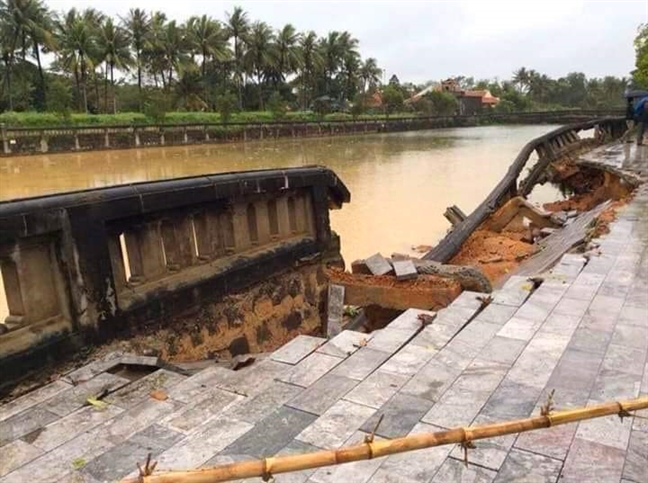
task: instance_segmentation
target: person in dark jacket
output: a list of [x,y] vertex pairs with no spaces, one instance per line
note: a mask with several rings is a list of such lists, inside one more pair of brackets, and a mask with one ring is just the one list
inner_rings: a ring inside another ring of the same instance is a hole
[[644,134],[646,130],[646,126],[648,123],[648,97],[642,97],[635,105],[634,114],[635,112],[635,118],[638,123],[637,145],[642,145],[643,143]]
[[631,142],[630,135],[632,131],[635,126],[635,116],[634,109],[633,98],[627,98],[627,103],[625,117],[627,128],[626,132],[622,136],[621,140],[627,142]]

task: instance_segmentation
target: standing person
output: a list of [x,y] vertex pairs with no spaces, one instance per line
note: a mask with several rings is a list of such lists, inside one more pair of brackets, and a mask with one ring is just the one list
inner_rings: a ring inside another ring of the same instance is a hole
[[637,145],[642,145],[643,143],[644,134],[646,130],[646,126],[648,123],[648,97],[643,97],[636,103],[634,111],[636,120],[638,122]]
[[630,96],[627,100],[627,104],[626,108],[625,117],[627,129],[620,140],[627,142],[631,142],[630,135],[632,131],[635,126],[635,116],[633,100]]

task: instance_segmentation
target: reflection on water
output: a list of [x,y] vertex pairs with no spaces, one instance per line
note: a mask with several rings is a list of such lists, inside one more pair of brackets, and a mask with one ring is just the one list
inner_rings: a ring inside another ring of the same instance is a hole
[[[319,164],[333,169],[349,188],[353,199],[343,209],[332,213],[332,227],[341,235],[343,255],[348,262],[379,251],[386,255],[395,252],[410,252],[411,245],[436,243],[450,226],[442,215],[448,205],[456,204],[468,214],[479,204],[501,178],[521,148],[530,140],[550,130],[556,126],[492,126],[374,135],[253,142],[244,144],[210,145],[31,156],[0,159],[0,200],[133,182],[210,173]],[[550,201],[559,196],[554,188],[547,186],[533,191],[534,201]]]

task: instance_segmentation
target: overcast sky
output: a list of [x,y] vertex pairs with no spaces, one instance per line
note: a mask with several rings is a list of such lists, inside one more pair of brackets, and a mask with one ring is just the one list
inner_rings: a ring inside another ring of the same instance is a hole
[[253,20],[264,20],[275,28],[291,22],[299,30],[315,30],[320,36],[331,30],[348,30],[359,39],[362,57],[376,57],[388,77],[396,73],[402,82],[411,81],[417,83],[459,75],[473,76],[477,78],[509,78],[513,70],[523,66],[557,77],[573,71],[584,71],[588,77],[610,75],[627,76],[634,66],[633,40],[639,24],[648,21],[648,0],[581,1],[577,0],[442,1],[293,1],[103,0],[45,0],[55,11],[91,6],[113,15],[123,15],[133,7],[162,10],[170,17],[181,21],[192,15],[207,14],[223,21],[234,5],[241,5]]

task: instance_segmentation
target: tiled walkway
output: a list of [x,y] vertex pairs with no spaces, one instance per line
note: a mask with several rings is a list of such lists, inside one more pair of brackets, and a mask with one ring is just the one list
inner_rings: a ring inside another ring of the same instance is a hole
[[[481,306],[477,293],[465,292],[430,323],[418,310],[410,309],[384,329],[369,335],[345,331],[330,341],[301,335],[263,361],[236,372],[212,366],[189,378],[163,369],[134,382],[103,371],[117,360],[93,365],[0,408],[0,483],[35,481],[99,482],[116,480],[128,474],[151,452],[160,469],[193,468],[273,455],[307,452],[357,443],[372,430],[380,414],[385,414],[376,437],[391,438],[417,432],[535,416],[553,388],[557,409],[648,395],[648,188],[645,184],[611,227],[611,233],[598,240],[600,255],[586,259],[577,254],[566,254],[535,291],[525,277],[512,277],[493,297],[493,301],[466,325]],[[275,476],[278,483],[553,482],[648,482],[648,419],[610,417],[476,442],[465,467],[461,448],[452,445],[334,467]],[[107,407],[84,406],[87,396],[108,386]],[[152,388],[164,388],[170,397],[162,402],[148,396]]]

